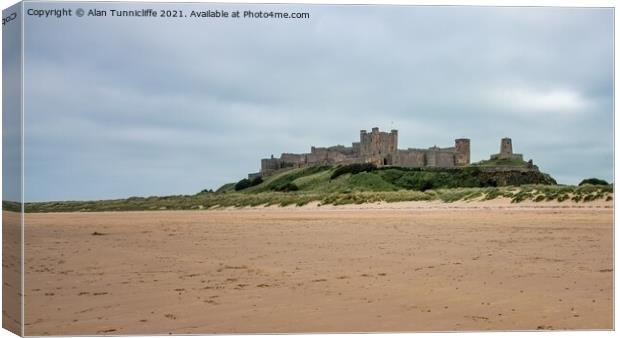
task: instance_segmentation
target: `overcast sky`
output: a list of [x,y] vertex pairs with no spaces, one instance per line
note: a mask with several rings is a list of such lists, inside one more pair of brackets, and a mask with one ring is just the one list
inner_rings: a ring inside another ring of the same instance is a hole
[[[514,151],[522,154],[562,183],[575,184],[586,177],[613,178],[613,9],[467,7],[216,5],[178,3],[168,7],[186,11],[214,9],[309,12],[312,18],[304,20],[93,18],[37,19],[27,16],[25,28],[25,95],[26,201],[115,198],[133,196],[189,194],[238,180],[260,169],[260,159],[285,152],[308,152],[311,146],[347,145],[359,139],[359,129],[399,129],[399,147],[452,146],[455,138],[470,137],[473,162],[498,152],[501,137],[512,137]],[[148,4],[118,4],[96,5],[100,9],[150,8]],[[26,4],[32,8],[54,8],[53,4]]]

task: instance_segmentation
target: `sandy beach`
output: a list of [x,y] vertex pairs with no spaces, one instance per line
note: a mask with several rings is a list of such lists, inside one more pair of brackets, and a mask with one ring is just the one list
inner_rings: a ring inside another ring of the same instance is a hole
[[369,205],[281,207],[186,211],[27,214],[25,220],[25,335],[43,335],[330,332],[613,329],[613,202],[600,201],[585,203],[560,202],[512,204],[504,199],[482,202],[409,202]]

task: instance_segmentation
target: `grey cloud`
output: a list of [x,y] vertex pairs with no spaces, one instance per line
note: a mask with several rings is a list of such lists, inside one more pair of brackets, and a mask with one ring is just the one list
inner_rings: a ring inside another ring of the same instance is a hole
[[[28,19],[27,26],[26,65],[26,126],[28,200],[87,199],[194,192],[239,179],[259,167],[259,159],[275,153],[308,151],[311,145],[349,144],[357,139],[359,130],[375,127],[400,129],[400,147],[448,146],[458,137],[471,137],[473,160],[481,160],[498,151],[500,137],[512,136],[516,151],[523,153],[564,183],[575,183],[588,175],[612,179],[612,124],[613,11],[609,9],[553,8],[238,5],[242,8],[267,8],[311,12],[312,18],[306,21],[230,21],[204,20],[164,21],[129,18],[112,21],[108,19],[50,21]],[[232,8],[236,6],[191,4],[186,7]]]

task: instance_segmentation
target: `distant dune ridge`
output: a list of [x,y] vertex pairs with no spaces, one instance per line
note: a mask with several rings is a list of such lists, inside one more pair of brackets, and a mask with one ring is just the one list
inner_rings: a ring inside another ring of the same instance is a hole
[[[377,168],[372,165],[327,166],[290,169],[264,178],[246,179],[223,186],[215,192],[206,190],[194,195],[135,197],[124,199],[96,201],[69,201],[34,203],[26,203],[25,212],[118,211],[163,210],[196,210],[225,207],[264,206],[276,205],[280,206],[295,205],[300,206],[315,202],[319,205],[333,205],[412,201],[438,201],[445,202],[491,200],[497,198],[506,198],[515,203],[529,200],[537,202],[559,201],[587,202],[597,200],[611,201],[613,197],[613,185],[598,185],[586,184],[579,186],[557,185],[549,175],[536,171],[521,172],[517,170],[489,171],[479,167],[470,167],[454,169],[411,169],[392,167]],[[5,204],[7,210],[20,205]]]

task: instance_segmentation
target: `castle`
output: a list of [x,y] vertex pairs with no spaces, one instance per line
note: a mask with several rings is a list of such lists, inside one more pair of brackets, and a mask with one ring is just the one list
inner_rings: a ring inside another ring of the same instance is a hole
[[[372,163],[378,166],[385,166],[390,165],[411,168],[433,167],[444,168],[460,167],[470,164],[470,140],[466,138],[456,139],[453,147],[440,148],[435,146],[425,149],[412,148],[398,149],[398,131],[382,132],[376,127],[370,132],[361,129],[359,142],[353,142],[350,148],[340,145],[328,147],[311,147],[310,153],[295,154],[291,153],[284,153],[278,158],[273,157],[262,159],[260,172],[247,175],[250,179],[262,176],[268,176],[281,169],[326,165],[364,163]],[[512,149],[510,145],[510,154],[512,154]]]
[[510,138],[504,138],[501,140],[500,147],[500,153],[491,155],[490,159],[492,160],[505,159],[512,160],[523,161],[523,155],[521,154],[517,154],[513,153],[512,147],[512,143]]

